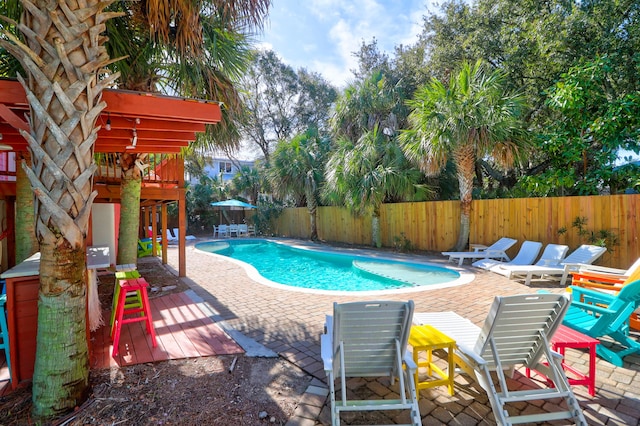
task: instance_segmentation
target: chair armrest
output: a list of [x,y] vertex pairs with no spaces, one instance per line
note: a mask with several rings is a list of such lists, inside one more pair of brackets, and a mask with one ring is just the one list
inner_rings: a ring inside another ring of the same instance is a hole
[[333,336],[333,316],[329,315],[326,315],[325,320],[324,329],[324,333],[330,335],[328,336]]
[[571,301],[571,307],[576,307],[583,310],[590,311],[600,314],[615,314],[617,311],[607,308],[597,304],[579,302],[577,301]]
[[407,369],[413,374],[417,368],[417,366],[413,359],[412,355],[409,351],[405,351],[403,359],[404,364],[405,364]]
[[565,271],[570,272],[575,272],[579,271],[580,265],[584,265],[583,264],[577,263],[562,263],[562,265]]
[[568,286],[568,290],[573,294],[572,303],[575,301],[578,302],[583,298],[581,297],[586,297],[590,300],[592,300],[609,304],[615,297],[614,295],[600,291],[595,290],[588,288],[577,286]]
[[596,265],[590,264],[579,264],[580,268],[579,273],[598,273],[614,275],[626,275],[626,270],[615,268]]
[[588,270],[581,269],[573,275],[573,281],[582,280],[596,281],[613,284],[619,283],[623,283],[628,277],[627,275],[613,274],[603,272]]
[[333,370],[333,350],[332,339],[330,335],[326,334],[322,334],[320,339],[321,347],[321,357],[323,361],[325,373]]
[[621,290],[623,286],[617,283],[611,283],[588,281],[583,281],[579,279],[575,280],[575,278],[572,282],[572,286],[584,288],[588,288],[593,290],[597,290],[608,294],[617,293]]
[[[467,348],[463,345],[457,344],[456,349],[458,355],[461,355],[464,360],[472,362],[478,366],[482,366],[488,364],[486,360],[479,354],[473,350]],[[470,367],[475,369],[472,364]]]

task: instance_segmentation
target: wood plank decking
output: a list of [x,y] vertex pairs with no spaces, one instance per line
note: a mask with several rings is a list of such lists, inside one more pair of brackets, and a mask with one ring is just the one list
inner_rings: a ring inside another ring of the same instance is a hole
[[[242,353],[243,349],[221,329],[183,292],[150,299],[153,321],[156,333],[157,347],[153,349],[150,337],[146,332],[144,322],[131,323],[123,326],[119,346],[119,353],[115,359],[111,357],[113,347],[110,337],[110,324],[103,326],[91,334],[90,349],[91,347],[90,365],[92,369],[98,369],[177,359]],[[0,354],[0,397],[12,390],[8,380],[9,374],[3,354]],[[110,311],[104,311],[103,318],[108,323],[110,316]]]

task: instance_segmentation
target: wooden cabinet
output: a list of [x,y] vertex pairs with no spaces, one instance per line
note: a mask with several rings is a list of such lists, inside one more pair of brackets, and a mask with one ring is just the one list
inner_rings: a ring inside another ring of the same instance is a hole
[[[39,277],[40,253],[36,253],[20,264],[2,273],[0,277],[6,281],[7,297],[7,323],[9,335],[12,386],[14,390],[21,382],[31,380],[33,376],[36,352],[36,345],[38,318]],[[108,247],[95,246],[87,248],[87,265],[89,269],[89,278],[97,296],[96,270],[110,267]],[[87,342],[90,336],[89,328],[87,328]]]
[[39,253],[3,273],[0,277],[6,280],[7,304],[7,322],[9,335],[12,389],[15,389],[21,382],[30,380],[33,375],[35,359],[38,316],[39,267]]

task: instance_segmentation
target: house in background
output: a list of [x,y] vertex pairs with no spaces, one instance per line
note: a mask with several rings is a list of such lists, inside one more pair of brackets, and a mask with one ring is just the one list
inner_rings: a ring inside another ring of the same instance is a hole
[[[231,159],[227,157],[207,157],[206,161],[207,165],[203,168],[206,175],[213,179],[220,179],[226,183],[232,180],[235,175],[237,174],[241,167],[248,167],[253,170],[255,164],[255,160],[245,160]],[[197,176],[192,176],[185,172],[187,181],[191,184],[196,184],[199,180]]]

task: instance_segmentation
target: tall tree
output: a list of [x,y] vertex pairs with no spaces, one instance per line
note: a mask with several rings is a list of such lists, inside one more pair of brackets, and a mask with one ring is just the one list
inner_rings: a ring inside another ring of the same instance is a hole
[[[336,103],[336,111],[332,121],[332,130],[337,142],[337,148],[331,155],[325,171],[326,186],[323,190],[323,197],[328,203],[345,205],[349,210],[359,215],[372,214],[372,244],[379,247],[381,243],[379,228],[380,205],[384,202],[403,201],[425,199],[426,187],[421,184],[420,173],[410,165],[399,147],[397,139],[399,129],[404,127],[407,114],[401,86],[396,81],[388,79],[383,66],[372,70],[365,78],[356,81],[347,87]],[[364,57],[376,56],[371,46],[365,49]],[[384,60],[371,60],[364,61],[373,64],[387,64]],[[363,64],[360,69],[367,69]]]
[[540,149],[547,159],[541,172],[522,177],[519,184],[529,194],[536,196],[561,195],[595,195],[607,190],[616,174],[616,161],[621,150],[640,152],[640,92],[634,91],[628,93],[626,88],[616,83],[616,73],[609,57],[586,62],[570,69],[556,85],[549,89],[548,106],[554,119],[540,136]]
[[[549,99],[549,90],[571,69],[604,57],[608,58],[607,77],[618,99],[638,91],[640,80],[640,59],[637,54],[640,49],[640,3],[634,0],[598,0],[594,1],[560,0],[537,1],[533,0],[479,0],[474,3],[452,0],[443,3],[439,11],[425,17],[423,29],[417,45],[429,52],[425,68],[444,83],[463,60],[473,62],[480,59],[506,71],[506,87],[519,90],[526,98],[530,109],[526,118],[532,131],[542,136],[532,138],[538,148],[530,152],[529,163],[518,169],[507,182],[508,187],[525,195],[527,190],[535,190],[536,194],[553,193],[558,188],[565,193],[574,193],[570,182],[560,182],[560,178],[575,167],[574,155],[559,154],[549,148],[576,143],[575,147],[567,145],[567,151],[581,152],[579,138],[566,138],[557,144],[550,140],[549,129],[554,129],[558,121],[557,109]],[[513,186],[523,175],[528,184],[523,186]],[[545,173],[551,165],[558,165],[558,173]],[[556,135],[564,130],[558,127]]]
[[334,135],[338,137],[344,137],[355,143],[361,136],[377,127],[385,134],[389,136],[395,136],[400,128],[404,127],[408,110],[404,104],[404,98],[399,86],[387,78],[386,74],[380,70],[375,70],[364,79],[353,83],[347,87],[336,102],[335,114],[332,118],[332,130]]
[[337,95],[336,89],[319,75],[302,69],[297,72],[292,68],[281,61],[273,51],[257,52],[253,64],[243,79],[242,86],[245,91],[246,114],[242,123],[242,132],[246,139],[259,148],[267,163],[272,152],[279,140],[290,140],[295,135],[304,131],[309,127],[316,127],[322,132],[326,131],[330,108]]
[[[194,151],[200,151],[214,147],[237,147],[239,134],[235,124],[242,111],[242,103],[234,81],[242,74],[250,59],[248,34],[252,29],[251,25],[259,25],[267,10],[270,2],[266,0],[247,0],[232,2],[210,0],[197,3],[204,7],[194,7],[191,2],[181,2],[171,3],[177,19],[173,19],[164,11],[141,10],[137,4],[132,5],[134,13],[115,20],[110,30],[112,40],[109,44],[111,55],[125,57],[112,65],[122,73],[122,81],[119,87],[124,89],[171,93],[220,101],[224,107],[222,123],[215,126],[208,126],[206,135],[198,137]],[[128,152],[120,154],[122,208],[120,217],[118,263],[135,263],[140,210],[139,205],[143,166],[139,166],[146,160],[145,155]],[[157,26],[168,26],[172,31],[158,31]],[[159,20],[155,24],[150,20],[152,16]],[[128,4],[124,3],[119,7],[128,8]],[[147,20],[140,21],[140,16],[145,16]]]
[[389,58],[387,54],[380,51],[377,44],[377,41],[374,37],[369,43],[363,41],[360,46],[360,49],[352,54],[357,59],[358,65],[358,69],[352,69],[351,71],[357,81],[361,81],[367,79],[373,72],[379,72],[388,75],[391,70],[391,66]]
[[241,166],[236,175],[231,179],[231,189],[234,194],[242,194],[249,199],[251,203],[256,204],[258,200],[259,193],[265,189],[265,180],[263,176],[262,169],[259,164],[254,167],[250,167],[245,165]]
[[406,102],[412,110],[409,116],[409,129],[403,132],[400,137],[407,157],[427,175],[438,174],[445,166],[450,157],[456,164],[461,204],[460,231],[454,250],[462,250],[467,246],[469,234],[469,220],[476,163],[479,158],[490,157],[505,167],[513,165],[524,144],[522,118],[525,104],[521,96],[505,90],[504,72],[497,70],[491,71],[488,66],[479,61],[474,64],[465,63],[457,74],[445,85],[435,78],[430,83],[417,91],[414,98]]
[[325,177],[326,182],[322,190],[322,197],[327,203],[335,205],[344,205],[348,210],[357,215],[372,215],[372,246],[381,247],[382,243],[380,231],[380,208],[384,202],[419,201],[426,199],[427,189],[421,182],[420,172],[409,164],[394,137],[386,136],[377,125],[371,131],[367,131],[354,143],[346,138],[340,138],[337,142],[337,149],[333,151],[326,166]]
[[568,64],[572,63],[577,54],[567,44],[571,31],[571,16],[576,7],[574,1],[556,0],[545,1],[519,0],[482,0],[472,3],[456,0],[443,2],[438,13],[431,13],[424,18],[424,27],[418,43],[429,51],[427,66],[433,76],[442,81],[448,81],[452,73],[457,71],[462,63],[482,60],[506,71],[505,84],[512,89],[518,88],[526,97],[535,112],[544,106],[543,91],[553,83]]
[[289,197],[299,200],[303,200],[309,212],[311,234],[309,239],[317,240],[316,214],[320,196],[319,191],[324,179],[324,166],[331,147],[331,140],[326,136],[321,136],[316,128],[310,128],[305,132],[296,136],[290,141],[281,141],[273,154],[268,171],[269,180],[274,193],[282,199]]

